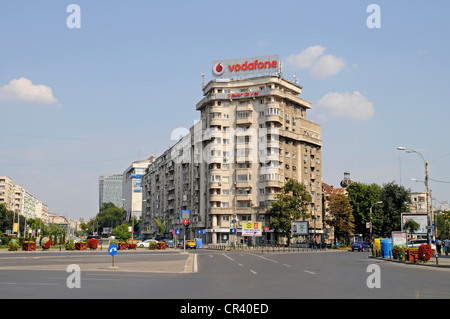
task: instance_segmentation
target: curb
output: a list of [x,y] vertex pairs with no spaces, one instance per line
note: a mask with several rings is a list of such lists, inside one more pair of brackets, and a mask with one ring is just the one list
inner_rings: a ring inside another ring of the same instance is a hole
[[367,258],[378,259],[376,260],[386,261],[403,264],[408,265],[413,265],[430,267],[443,268],[450,268],[450,264],[444,264],[446,265],[440,264],[427,263],[417,262],[410,262],[402,260],[397,260],[390,258],[386,258],[370,256]]

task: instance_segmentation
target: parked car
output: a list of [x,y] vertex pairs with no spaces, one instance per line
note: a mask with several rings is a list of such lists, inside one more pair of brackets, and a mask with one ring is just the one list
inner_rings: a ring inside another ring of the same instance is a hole
[[[418,247],[422,244],[427,244],[427,240],[425,239],[416,239],[409,241],[407,245],[408,248],[420,248]],[[436,251],[436,247],[434,243],[430,243],[431,246],[434,252]]]
[[186,240],[186,248],[195,249],[196,249],[196,241],[194,240]]
[[153,239],[149,239],[145,240],[141,242],[137,243],[137,247],[145,248],[149,248],[150,243],[152,242],[157,243],[157,241]]
[[362,241],[356,241],[356,242],[352,244],[352,251],[358,250],[359,251],[369,250],[370,248],[370,246],[364,242]]

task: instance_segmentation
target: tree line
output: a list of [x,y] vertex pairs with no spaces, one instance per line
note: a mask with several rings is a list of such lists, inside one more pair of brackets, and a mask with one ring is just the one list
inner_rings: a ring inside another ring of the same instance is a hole
[[[386,183],[381,186],[377,184],[368,184],[353,182],[346,189],[346,194],[332,194],[323,216],[323,222],[334,230],[334,240],[346,244],[350,244],[350,237],[356,234],[361,234],[364,239],[370,239],[370,229],[366,226],[372,221],[372,237],[390,237],[392,231],[401,231],[401,213],[410,212],[411,197],[410,190],[393,182]],[[307,220],[314,217],[310,212],[312,198],[304,185],[296,180],[290,179],[283,187],[281,192],[277,194],[276,199],[266,213],[269,220],[269,226],[274,232],[277,238],[284,237],[290,240],[292,235],[291,231],[292,221],[297,220]],[[449,238],[450,211],[445,211],[440,214],[435,214],[436,235],[442,239]],[[372,215],[370,213],[372,206]]]

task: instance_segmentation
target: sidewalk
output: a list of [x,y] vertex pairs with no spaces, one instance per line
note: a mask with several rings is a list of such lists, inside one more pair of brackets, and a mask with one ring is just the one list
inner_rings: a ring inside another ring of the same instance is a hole
[[398,260],[391,258],[386,258],[369,256],[369,258],[373,258],[378,260],[382,260],[400,263],[406,264],[417,265],[426,266],[439,267],[446,268],[450,268],[450,255],[446,256],[445,254],[439,256],[433,255],[429,261],[424,263],[425,262],[410,262],[402,260]]

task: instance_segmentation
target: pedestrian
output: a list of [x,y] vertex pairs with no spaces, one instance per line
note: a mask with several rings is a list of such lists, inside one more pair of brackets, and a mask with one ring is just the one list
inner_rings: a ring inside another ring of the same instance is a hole
[[440,239],[438,237],[436,240],[436,247],[437,253],[440,257],[441,253],[441,247],[442,243]]
[[448,255],[450,247],[450,241],[448,238],[444,240],[444,246],[445,246],[444,250],[446,255]]

